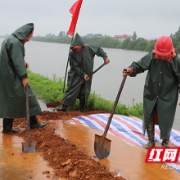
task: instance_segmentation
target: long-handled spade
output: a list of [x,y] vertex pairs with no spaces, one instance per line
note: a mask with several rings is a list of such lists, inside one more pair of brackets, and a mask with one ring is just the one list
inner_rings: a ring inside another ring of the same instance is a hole
[[[125,75],[120,86],[119,92],[118,93],[110,116],[107,124],[103,135],[101,136],[100,136],[96,134],[95,135],[94,150],[96,155],[98,159],[103,159],[109,156],[110,152],[111,144],[111,140],[107,139],[106,136],[108,130],[111,123],[112,118],[113,116],[118,102],[124,85],[127,75],[126,73],[126,77]],[[126,69],[123,70],[126,71]]]
[[22,151],[23,155],[25,153],[38,153],[37,142],[35,141],[30,141],[30,120],[29,105],[28,90],[28,86],[27,84],[25,88],[26,94],[26,105],[27,121],[27,129],[28,141],[26,142],[22,142]]
[[[48,103],[46,104],[47,108],[51,107],[55,107],[59,105],[60,105],[61,102],[67,97],[76,89],[86,81],[84,80],[75,87],[68,93],[59,101],[51,103]],[[89,75],[88,76],[90,77],[94,74],[106,64],[104,62],[103,64]]]

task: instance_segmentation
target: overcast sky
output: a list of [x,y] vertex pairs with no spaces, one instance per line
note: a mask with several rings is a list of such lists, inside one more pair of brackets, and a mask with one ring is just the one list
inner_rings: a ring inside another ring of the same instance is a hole
[[[180,0],[83,0],[76,29],[76,31],[81,35],[85,35],[89,33],[95,34],[99,33],[112,36],[125,34],[132,35],[134,30],[138,36],[148,39],[158,38],[163,35],[169,36],[171,33],[175,33],[180,27]],[[41,35],[43,36],[50,33],[58,35],[60,31],[68,31],[70,24],[72,15],[68,11],[77,0],[5,0],[0,0],[0,35],[10,34],[19,27],[27,23],[31,22],[35,24],[35,30],[34,35]]]

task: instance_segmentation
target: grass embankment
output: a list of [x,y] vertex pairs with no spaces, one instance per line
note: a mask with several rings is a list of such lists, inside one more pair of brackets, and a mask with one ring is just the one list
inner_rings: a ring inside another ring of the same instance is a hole
[[[57,77],[54,73],[53,78],[54,79],[50,79],[39,74],[33,73],[32,71],[28,70],[28,79],[33,90],[38,98],[43,99],[47,102],[55,102],[63,98],[63,81],[61,78],[57,78]],[[109,101],[103,98],[99,95],[95,94],[95,92],[91,92],[89,96],[88,102],[85,107],[85,111],[100,110],[111,111],[113,107],[114,103],[113,101]],[[126,105],[119,102],[116,108],[115,113],[115,114],[119,114],[128,116],[132,115],[142,119],[143,115],[143,107],[142,103],[137,104],[137,102],[135,106],[126,106]],[[75,111],[79,109],[79,100],[77,99],[73,108],[68,108],[69,110],[74,111]]]

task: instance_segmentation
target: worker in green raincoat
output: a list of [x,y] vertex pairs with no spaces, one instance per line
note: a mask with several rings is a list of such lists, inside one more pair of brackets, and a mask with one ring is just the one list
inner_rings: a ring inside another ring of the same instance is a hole
[[[144,135],[147,128],[148,137],[149,141],[145,148],[153,147],[155,146],[154,135],[154,124],[159,124],[160,132],[160,138],[163,139],[161,144],[165,147],[169,147],[169,141],[171,130],[173,125],[176,108],[178,97],[178,88],[180,81],[180,59],[175,52],[172,41],[169,37],[165,36],[161,36],[157,41],[155,45],[155,50],[149,53],[142,58],[138,61],[133,63],[126,69],[130,76],[134,77],[138,74],[148,70],[144,88],[143,109],[144,116],[143,121],[143,131]],[[123,75],[124,77],[127,71],[123,71]]]
[[33,34],[34,28],[34,23],[29,23],[19,28],[13,33],[4,40],[1,47],[0,58],[0,118],[3,118],[3,133],[14,132],[14,133],[19,131],[19,129],[13,129],[12,127],[14,118],[21,118],[26,117],[26,105],[25,86],[28,85],[29,99],[30,121],[30,129],[37,128],[42,128],[48,124],[42,124],[37,121],[36,115],[41,114],[42,112],[38,102],[29,84],[27,77],[27,68],[29,68],[29,64],[24,60],[25,53],[24,44],[29,41]]
[[85,80],[87,81],[84,83],[70,94],[63,102],[63,104],[61,108],[56,110],[61,111],[66,111],[66,110],[68,106],[73,107],[76,100],[78,97],[80,100],[79,109],[82,113],[84,109],[84,105],[87,103],[91,88],[92,78],[87,76],[93,72],[93,68],[94,60],[95,55],[99,56],[103,58],[105,64],[107,64],[111,61],[107,58],[107,55],[103,50],[102,48],[90,45],[84,45],[84,43],[82,39],[77,32],[76,34],[70,48],[71,48],[71,51],[69,56],[70,68],[69,72],[68,73],[68,81],[66,90],[64,96],[68,93],[82,81]]

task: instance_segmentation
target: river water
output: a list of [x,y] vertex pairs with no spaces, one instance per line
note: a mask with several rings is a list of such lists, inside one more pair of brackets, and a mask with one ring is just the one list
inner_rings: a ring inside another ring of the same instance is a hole
[[[118,92],[120,85],[122,81],[122,70],[130,65],[133,61],[137,61],[147,53],[147,52],[136,51],[126,50],[107,48],[103,48],[108,55],[109,60],[110,58],[110,63],[98,71],[93,77],[92,90],[96,92],[96,94],[100,94],[105,99],[114,101]],[[65,69],[69,51],[69,44],[48,43],[31,41],[25,44],[26,54],[25,58],[26,62],[28,62],[30,66],[30,70],[36,73],[52,78],[54,73],[59,77],[64,77]],[[132,106],[133,104],[138,103],[143,101],[143,89],[145,81],[146,72],[134,77],[127,77],[123,90],[121,94],[120,101],[124,104]],[[180,107],[178,103],[177,105],[175,119],[174,128],[180,130]],[[96,56],[94,63],[94,69],[98,68],[104,62],[102,58]],[[4,39],[0,38],[0,47],[3,40]]]

